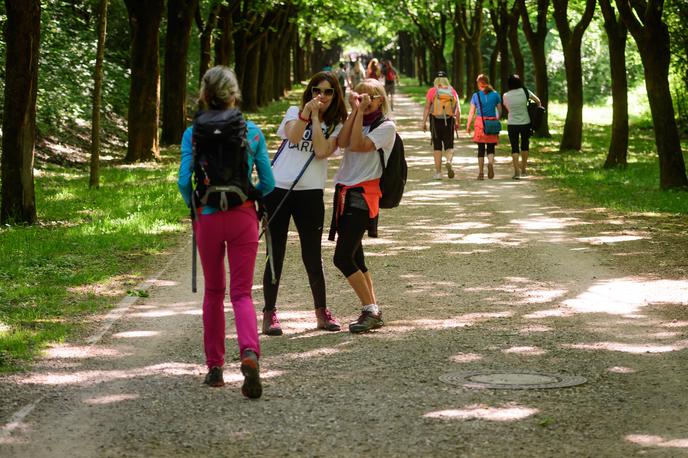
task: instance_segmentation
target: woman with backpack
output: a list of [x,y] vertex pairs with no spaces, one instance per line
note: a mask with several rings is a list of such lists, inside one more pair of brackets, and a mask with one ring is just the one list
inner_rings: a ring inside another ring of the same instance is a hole
[[371,228],[371,222],[377,219],[381,194],[380,181],[383,170],[378,150],[382,149],[385,162],[389,159],[396,140],[396,128],[394,122],[388,119],[389,107],[383,84],[378,79],[366,79],[349,94],[349,101],[352,108],[338,139],[338,146],[344,149],[343,158],[334,179],[336,183],[330,239],[334,241],[334,232],[338,234],[333,262],[344,275],[360,301],[363,310],[357,320],[349,324],[349,332],[356,333],[369,331],[383,326],[382,316],[375,295],[371,273],[366,266],[362,243],[363,234]]
[[394,111],[394,104],[393,99],[395,91],[395,84],[399,84],[399,80],[397,71],[394,67],[390,59],[386,59],[383,63],[383,70],[385,85],[385,90],[389,98],[390,109]]
[[275,279],[267,262],[263,277],[263,290],[265,302],[262,329],[264,335],[277,336],[283,333],[277,314],[276,305],[279,286],[286,249],[288,231],[291,218],[293,218],[300,240],[302,260],[306,269],[313,298],[318,330],[339,331],[341,326],[326,306],[326,293],[321,251],[321,243],[324,219],[324,208],[323,195],[327,177],[327,159],[337,148],[338,136],[347,115],[345,104],[339,83],[333,72],[318,72],[311,78],[302,96],[300,107],[293,106],[288,109],[276,133],[284,140],[273,160],[273,169],[276,185],[275,190],[266,197],[265,202],[269,214]]
[[447,75],[444,71],[438,71],[433,85],[426,94],[426,102],[424,111],[422,128],[423,132],[427,131],[427,122],[430,118],[430,127],[434,158],[435,172],[433,179],[441,179],[442,151],[445,153],[447,174],[448,178],[453,179],[455,175],[452,165],[453,157],[453,151],[454,131],[459,129],[460,118],[461,114],[458,95],[455,90],[449,83]]
[[[529,139],[531,135],[532,129],[530,117],[528,111],[528,104],[529,100],[533,100],[539,107],[541,104],[540,99],[534,94],[525,88],[522,81],[518,75],[514,74],[508,78],[508,85],[509,91],[503,95],[503,102],[508,111],[508,134],[511,146],[512,158],[514,173],[512,179],[517,180],[526,175],[527,171],[527,161],[529,153]],[[520,152],[521,162],[519,167],[519,154]]]
[[[261,131],[253,122],[245,122],[236,106],[240,102],[241,94],[235,74],[228,67],[216,66],[207,71],[202,79],[199,105],[205,109],[198,112],[194,119],[194,125],[184,132],[181,147],[181,161],[178,179],[178,187],[186,203],[192,210],[194,229],[204,275],[203,320],[205,354],[208,371],[204,382],[212,387],[224,386],[223,371],[225,351],[225,328],[224,299],[226,292],[225,254],[228,258],[230,273],[230,296],[234,313],[240,353],[240,368],[245,378],[241,391],[248,398],[259,398],[262,393],[259,371],[260,348],[252,292],[254,269],[258,246],[258,220],[254,201],[249,197],[268,194],[275,187],[265,141]],[[254,164],[260,181],[254,186],[247,184],[246,189],[249,198],[242,203],[228,192],[221,192],[218,197],[220,204],[210,204],[212,188],[202,186],[213,185],[216,169],[225,163],[216,162],[212,153],[226,145],[245,145],[247,141],[248,148],[222,149],[222,153],[239,151],[242,155],[237,160],[244,165],[246,175],[233,178],[248,184]],[[220,140],[213,138],[218,131],[222,136]],[[204,123],[205,118],[215,122]],[[205,131],[211,135],[202,136]]]
[[498,121],[501,113],[501,97],[489,83],[489,78],[483,74],[479,74],[476,81],[479,91],[475,92],[471,99],[471,105],[468,117],[466,132],[471,134],[471,124],[475,118],[473,141],[478,144],[478,157],[479,173],[477,179],[484,180],[484,161],[486,153],[488,158],[488,179],[494,178],[494,162],[495,148],[499,141],[499,132],[493,133],[487,133],[485,127],[488,121]]

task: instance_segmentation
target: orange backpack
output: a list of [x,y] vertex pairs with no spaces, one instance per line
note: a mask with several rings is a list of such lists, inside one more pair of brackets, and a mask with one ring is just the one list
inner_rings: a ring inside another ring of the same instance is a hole
[[451,86],[447,87],[440,87],[436,89],[435,96],[431,108],[432,117],[446,119],[454,116],[457,104],[458,103],[454,94],[454,92]]

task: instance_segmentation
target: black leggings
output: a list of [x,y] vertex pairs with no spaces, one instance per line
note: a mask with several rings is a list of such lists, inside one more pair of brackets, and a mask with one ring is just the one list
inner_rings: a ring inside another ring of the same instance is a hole
[[[265,304],[264,311],[270,311],[275,309],[281,275],[286,249],[287,238],[290,220],[292,215],[299,235],[302,259],[307,272],[315,308],[326,307],[326,295],[325,280],[321,255],[321,244],[324,216],[323,190],[317,189],[292,191],[270,224],[273,258],[275,270],[276,282],[273,286],[269,263],[266,263],[263,278],[263,288]],[[275,188],[264,200],[270,217],[287,192],[287,189]]]
[[[530,123],[525,125],[508,125],[508,136],[510,141],[512,154],[517,154],[521,151],[529,151]],[[519,136],[521,137],[520,150],[519,149]]]
[[478,157],[485,157],[486,151],[486,147],[487,149],[487,154],[495,154],[495,150],[496,144],[494,143],[478,143]]
[[360,209],[347,207],[342,215],[339,216],[338,225],[338,236],[333,260],[335,265],[347,278],[359,270],[364,273],[368,271],[365,263],[365,259],[362,247],[362,239],[370,223],[369,211]]

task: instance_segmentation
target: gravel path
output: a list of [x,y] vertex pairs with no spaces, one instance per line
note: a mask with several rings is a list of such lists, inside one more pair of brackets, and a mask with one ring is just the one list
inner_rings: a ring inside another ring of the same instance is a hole
[[[150,297],[138,299],[95,345],[76,341],[51,350],[31,373],[1,377],[0,456],[26,457],[215,456],[622,456],[688,456],[688,350],[688,281],[685,220],[639,215],[622,217],[600,209],[577,208],[533,177],[514,183],[505,144],[500,148],[495,180],[478,181],[474,146],[464,137],[456,151],[457,179],[433,181],[429,139],[419,131],[421,108],[398,94],[396,117],[406,146],[411,178],[402,207],[381,214],[379,239],[363,240],[387,326],[365,336],[317,331],[295,232],[291,235],[279,305],[285,336],[262,339],[264,394],[257,402],[242,398],[232,323],[230,319],[226,387],[212,390],[201,383],[204,375],[199,294],[190,293],[188,244],[150,289]],[[485,370],[539,371],[583,376],[588,382],[573,388],[530,390],[469,389],[440,382],[442,374]],[[333,243],[325,241],[324,254],[330,308],[344,324],[357,316],[356,298],[331,263]],[[257,311],[262,307],[261,281],[254,286]],[[260,279],[264,262],[260,259],[255,278]]]

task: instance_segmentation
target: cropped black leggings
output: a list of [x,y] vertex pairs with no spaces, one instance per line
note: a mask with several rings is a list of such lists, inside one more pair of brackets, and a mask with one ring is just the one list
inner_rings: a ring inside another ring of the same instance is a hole
[[368,271],[365,262],[365,258],[362,246],[362,239],[370,224],[369,211],[356,208],[347,207],[342,215],[339,216],[338,227],[338,236],[333,260],[335,265],[347,278],[359,270],[364,273]]
[[[521,151],[529,151],[530,123],[525,125],[508,125],[508,136],[510,141],[511,149],[512,154],[517,154]],[[520,151],[519,148],[519,135],[520,137]]]
[[495,154],[495,150],[496,144],[494,143],[478,143],[478,157],[485,157],[486,151],[487,148],[487,154]]
[[[263,288],[265,304],[264,311],[270,311],[275,309],[281,275],[286,249],[287,238],[290,220],[292,216],[299,235],[301,250],[301,255],[307,273],[315,307],[320,308],[326,306],[326,293],[325,280],[321,255],[321,244],[324,216],[323,190],[318,189],[292,191],[270,224],[273,258],[275,270],[276,282],[273,286],[269,263],[266,263],[263,278]],[[264,199],[268,213],[271,217],[275,209],[286,193],[287,189],[276,188]]]

